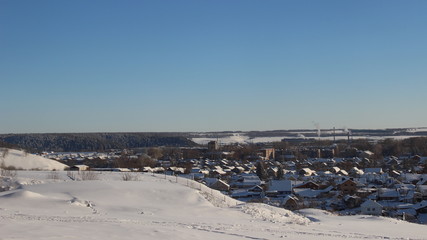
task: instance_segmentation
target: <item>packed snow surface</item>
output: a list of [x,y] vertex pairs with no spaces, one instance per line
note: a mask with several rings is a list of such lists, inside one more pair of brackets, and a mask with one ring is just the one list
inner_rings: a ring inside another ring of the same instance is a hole
[[156,175],[135,173],[131,173],[139,176],[136,181],[123,181],[123,173],[96,173],[98,180],[86,181],[72,181],[66,172],[58,171],[53,172],[19,171],[14,179],[20,183],[20,188],[0,193],[0,239],[152,239],[216,240],[221,239],[427,239],[427,226],[382,217],[362,216],[350,216],[340,217],[321,210],[308,209],[297,213],[267,205],[254,203],[246,204],[242,203],[229,207],[213,204],[221,200],[209,195],[208,190],[204,192]]
[[30,170],[34,169],[41,170],[63,170],[68,166],[59,162],[39,156],[21,151],[18,150],[1,148],[0,151],[0,164],[4,167],[12,167],[16,169]]

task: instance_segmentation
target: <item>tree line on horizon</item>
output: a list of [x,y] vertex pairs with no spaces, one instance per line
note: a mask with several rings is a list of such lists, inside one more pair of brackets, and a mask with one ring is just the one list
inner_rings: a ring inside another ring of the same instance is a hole
[[14,148],[18,147],[33,152],[49,151],[62,152],[74,152],[97,151],[106,151],[112,149],[118,149],[137,148],[159,146],[172,146],[176,147],[181,146],[195,146],[196,144],[187,138],[185,137],[172,134],[162,133],[76,133],[74,134],[8,134],[0,135],[0,146]]

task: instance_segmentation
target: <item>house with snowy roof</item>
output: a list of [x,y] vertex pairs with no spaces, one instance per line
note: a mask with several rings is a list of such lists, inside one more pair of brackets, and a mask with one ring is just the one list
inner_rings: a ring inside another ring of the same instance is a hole
[[229,191],[230,189],[230,185],[225,182],[222,180],[218,179],[218,180],[211,184],[209,187],[216,190],[223,191]]
[[368,215],[378,215],[376,216],[382,215],[382,211],[383,209],[382,205],[375,201],[371,200],[368,200],[361,204],[361,214]]
[[292,182],[293,181],[287,180],[271,180],[268,185],[268,190],[266,191],[266,195],[270,197],[275,197],[287,195],[292,193],[292,187],[293,189]]
[[286,209],[293,211],[301,208],[301,206],[300,202],[301,202],[296,196],[292,195],[287,195],[280,204],[280,206]]
[[305,188],[309,189],[318,190],[319,188],[319,184],[316,183],[312,181],[305,181],[307,182],[300,183],[295,185],[294,188]]
[[337,189],[342,192],[343,195],[352,195],[356,193],[357,189],[357,181],[356,183],[353,179],[347,178],[342,178],[337,184]]
[[316,171],[312,170],[309,168],[302,168],[298,173],[300,174],[298,175],[307,176],[312,176],[316,174]]
[[259,177],[255,174],[242,174],[235,178],[230,181],[231,188],[248,188],[263,184]]
[[262,187],[258,186],[256,186],[246,189],[239,189],[232,191],[230,196],[233,198],[238,199],[243,201],[247,201],[256,199],[260,199],[264,197],[264,191]]

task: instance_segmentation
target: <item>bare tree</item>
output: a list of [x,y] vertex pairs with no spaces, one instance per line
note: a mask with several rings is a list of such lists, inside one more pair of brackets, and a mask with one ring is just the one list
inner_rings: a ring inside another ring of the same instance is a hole
[[155,147],[151,147],[153,148],[149,148],[147,152],[148,156],[152,157],[150,158],[158,159],[163,156],[163,152],[161,148]]
[[143,167],[156,167],[157,163],[156,161],[149,156],[147,155],[140,155],[138,159],[140,167],[142,168]]
[[81,179],[81,180],[85,181],[90,180],[98,180],[98,173],[91,171],[79,171],[79,175]]
[[122,180],[125,181],[139,181],[139,175],[137,175],[137,173],[126,172],[122,174]]
[[9,149],[7,148],[2,148],[1,151],[1,157],[4,158],[8,155],[9,151]]

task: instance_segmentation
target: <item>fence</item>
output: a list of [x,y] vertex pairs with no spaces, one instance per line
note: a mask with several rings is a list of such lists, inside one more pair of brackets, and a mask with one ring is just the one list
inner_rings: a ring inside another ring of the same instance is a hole
[[189,178],[181,177],[176,175],[172,175],[160,174],[150,173],[154,177],[164,179],[174,183],[180,184],[189,187],[193,189],[199,190],[204,197],[216,206],[223,207],[233,207],[241,204],[244,202],[239,201],[221,193],[220,191],[212,189],[201,183]]

